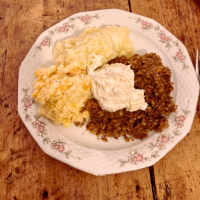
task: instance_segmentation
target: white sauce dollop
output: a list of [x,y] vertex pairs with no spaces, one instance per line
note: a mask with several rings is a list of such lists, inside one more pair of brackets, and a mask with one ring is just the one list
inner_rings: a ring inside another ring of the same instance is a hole
[[94,97],[98,102],[102,109],[112,112],[126,108],[126,110],[130,112],[140,110],[145,110],[148,104],[145,101],[144,90],[136,89],[134,87],[134,73],[131,69],[129,65],[125,65],[120,63],[111,64],[111,65],[106,64],[101,68],[94,71],[100,62],[101,59],[97,57],[96,59],[94,56],[93,63],[88,70],[88,74],[92,77],[92,92]]

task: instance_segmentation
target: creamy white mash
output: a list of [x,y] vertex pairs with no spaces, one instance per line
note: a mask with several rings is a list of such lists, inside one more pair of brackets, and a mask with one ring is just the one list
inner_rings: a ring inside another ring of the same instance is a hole
[[61,69],[66,66],[61,65],[58,67],[54,65],[49,68],[42,68],[38,69],[35,73],[37,80],[34,82],[33,87],[34,92],[32,94],[36,102],[40,104],[39,114],[54,121],[55,124],[63,124],[66,128],[66,126],[70,126],[73,121],[82,122],[85,118],[89,118],[89,114],[87,110],[82,113],[79,112],[82,107],[83,107],[84,103],[87,99],[91,97],[91,78],[87,75],[71,76],[61,73],[60,74]]
[[124,56],[128,57],[132,56],[134,51],[132,43],[129,36],[129,30],[127,27],[107,26],[103,29],[99,28],[92,28],[84,30],[78,37],[70,38],[56,43],[53,53],[53,64],[58,65],[62,64],[66,65],[65,72],[76,70],[78,70],[82,73],[86,73],[87,67],[91,65],[91,54],[100,55],[102,56],[101,65],[105,64],[110,60],[118,56]]
[[112,112],[126,108],[129,112],[140,110],[145,110],[148,104],[145,101],[144,90],[134,88],[134,74],[133,70],[131,70],[129,65],[125,65],[120,63],[112,64],[110,65],[106,64],[101,68],[95,71],[94,70],[98,65],[100,58],[96,58],[98,59],[93,59],[93,63],[94,63],[88,72],[92,79],[92,93],[94,97],[98,102],[102,109]]
[[98,28],[92,28],[84,30],[78,37],[68,39],[56,43],[53,53],[53,61],[54,65],[48,68],[40,68],[34,73],[37,79],[34,83],[33,94],[34,100],[40,104],[39,114],[52,120],[56,124],[62,124],[65,126],[70,126],[72,122],[83,122],[84,118],[89,118],[89,114],[87,110],[80,114],[80,109],[83,107],[86,100],[91,97],[91,79],[87,74],[87,70],[91,65],[95,55],[102,56],[98,63],[98,67],[102,65],[115,57],[124,55],[124,56],[128,57],[132,56],[134,49],[129,37],[129,29],[125,27],[108,26],[102,29]]

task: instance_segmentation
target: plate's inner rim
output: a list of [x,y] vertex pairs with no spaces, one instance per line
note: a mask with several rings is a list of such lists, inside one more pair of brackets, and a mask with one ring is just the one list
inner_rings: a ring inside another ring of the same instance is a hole
[[[189,60],[191,61],[189,57],[189,55],[187,55],[187,58],[189,58]],[[35,43],[34,43],[35,44],[38,40],[40,36],[39,36]],[[61,23],[66,20],[66,19],[60,22]],[[18,107],[18,111],[20,111],[20,108]],[[46,30],[50,30],[52,27],[50,27],[49,29]],[[115,150],[115,151],[121,151],[121,150]],[[91,12],[95,12],[95,11],[91,11]],[[78,14],[75,14],[75,15],[78,15],[79,13]],[[84,13],[87,13],[87,12],[84,12]],[[129,13],[129,14],[132,14],[132,13]],[[148,19],[148,20],[151,20],[151,19]],[[159,23],[155,21],[156,23]],[[186,49],[183,44],[183,46]],[[21,70],[21,67],[20,67],[20,70]],[[98,12],[100,12],[99,10]],[[174,35],[173,37],[175,37]],[[21,85],[20,83],[19,85]],[[36,140],[38,142],[38,140]],[[143,17],[143,16],[140,16]],[[56,26],[56,25],[53,25]],[[21,89],[21,88],[18,88]],[[83,147],[86,148],[86,147]],[[49,148],[46,148],[49,149]],[[46,33],[44,32],[44,33]],[[33,48],[33,46],[32,47]],[[182,135],[183,136],[183,134]],[[121,12],[121,11],[120,11]],[[74,15],[73,16],[74,16]],[[139,16],[139,15],[138,15]],[[68,19],[68,18],[67,18]],[[58,23],[59,24],[59,23]],[[19,96],[18,96],[19,97]],[[19,98],[18,99],[19,99]],[[43,146],[44,147],[44,146]],[[128,149],[129,149],[129,148]],[[109,152],[110,152],[110,151]]]

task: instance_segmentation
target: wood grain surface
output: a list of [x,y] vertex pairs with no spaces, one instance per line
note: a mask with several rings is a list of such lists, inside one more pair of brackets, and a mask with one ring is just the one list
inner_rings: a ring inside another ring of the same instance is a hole
[[4,200],[43,199],[54,199],[59,200],[64,199],[73,200],[108,199],[113,200],[136,199],[149,200],[154,199],[165,200],[169,199],[182,200],[190,200],[200,199],[200,100],[191,130],[185,138],[172,150],[162,159],[152,167],[130,172],[113,175],[99,176],[91,175],[71,167],[50,157],[44,153],[33,139],[24,125],[19,116],[17,111],[18,81],[18,74],[20,65],[36,39],[44,31],[53,25],[73,14],[84,11],[103,9],[116,8],[128,11],[155,19],[179,39],[186,47],[194,65],[195,63],[196,50],[200,48],[200,1],[195,0],[95,0],[29,0],[0,0],[0,102],[0,199]]

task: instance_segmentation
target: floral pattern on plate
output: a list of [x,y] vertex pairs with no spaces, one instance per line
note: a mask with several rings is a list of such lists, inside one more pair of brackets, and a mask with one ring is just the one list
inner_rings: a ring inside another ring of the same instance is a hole
[[[78,13],[58,23],[40,35],[22,63],[19,71],[18,94],[18,111],[21,118],[27,128],[34,139],[45,153],[69,165],[92,174],[99,175],[118,173],[140,169],[154,164],[163,157],[189,132],[195,115],[199,90],[199,86],[193,66],[186,48],[181,42],[161,25],[157,22],[149,18],[124,11],[115,9],[103,10]],[[44,64],[48,64],[45,67],[49,66],[52,62],[52,51],[56,41],[65,39],[67,37],[73,37],[81,33],[85,28],[100,27],[108,25],[115,25],[126,26],[132,31],[130,35],[134,43],[135,50],[140,50],[141,45],[145,52],[155,52],[162,56],[170,64],[175,80],[175,102],[178,106],[177,115],[173,114],[169,117],[169,128],[161,133],[156,133],[142,142],[125,144],[117,143],[107,143],[109,150],[105,150],[104,146],[100,148],[94,148],[95,144],[101,144],[101,141],[96,140],[94,145],[89,133],[84,135],[75,126],[65,130],[72,136],[76,133],[80,134],[82,139],[86,138],[89,144],[83,145],[80,140],[76,142],[77,138],[70,138],[64,135],[48,120],[38,115],[39,106],[36,104],[31,96],[33,84],[35,80],[34,72]],[[190,100],[189,105],[187,99]],[[142,38],[142,41],[137,40]]]
[[[183,127],[187,117],[190,112],[190,110],[188,110],[189,104],[189,100],[188,102],[188,106],[184,109],[182,110],[183,114],[178,116],[176,115],[173,116],[172,123],[174,123],[174,128],[175,128],[172,132],[172,134],[168,133],[169,134],[162,134],[157,137],[155,142],[151,142],[147,145],[151,150],[152,152],[150,156],[146,156],[146,157],[142,154],[138,153],[138,150],[134,150],[130,149],[130,152],[127,160],[119,159],[118,160],[120,164],[120,167],[122,167],[126,164],[129,163],[134,164],[138,164],[139,162],[143,162],[151,160],[151,159],[159,157],[159,152],[166,147],[167,144],[172,143],[173,143],[175,137],[177,137],[181,135],[180,128],[182,128]],[[156,151],[152,151],[155,147],[156,149]]]
[[161,29],[159,25],[155,25],[155,26],[151,23],[144,20],[139,17],[137,18],[133,18],[136,22],[141,24],[141,29],[145,30],[146,31],[153,30],[157,32],[158,40],[164,45],[168,52],[173,45],[178,48],[177,49],[176,55],[173,56],[174,61],[182,64],[182,69],[184,70],[190,67],[186,63],[186,57],[183,52],[183,50],[180,45],[178,40],[174,40],[169,36],[167,34],[164,30]]
[[[52,141],[51,140],[47,135],[47,131],[46,126],[48,125],[44,122],[44,118],[42,117],[38,114],[32,116],[29,114],[28,113],[28,109],[31,108],[32,104],[35,103],[34,99],[28,94],[29,88],[22,88],[23,93],[24,91],[24,96],[22,100],[23,105],[23,109],[25,118],[25,120],[30,122],[36,131],[37,136],[40,136],[42,139],[43,144],[50,144],[50,145],[54,151],[57,151],[66,156],[64,157],[68,159],[71,157],[76,158],[80,160],[82,159],[78,157],[74,157],[72,154],[71,156],[72,150],[65,151],[65,146],[63,146],[67,143],[64,141],[60,141],[60,139]],[[35,119],[32,119],[33,118]]]
[[53,44],[52,37],[53,36],[56,34],[68,33],[71,29],[73,29],[77,28],[73,22],[77,19],[84,23],[84,25],[90,24],[93,19],[100,19],[99,14],[97,13],[94,15],[89,15],[87,14],[69,18],[69,21],[64,23],[60,26],[56,26],[53,30],[49,30],[48,33],[50,33],[46,36],[44,38],[35,48],[36,50],[35,54],[33,56],[34,58],[38,51],[42,51],[43,47],[49,47]]

